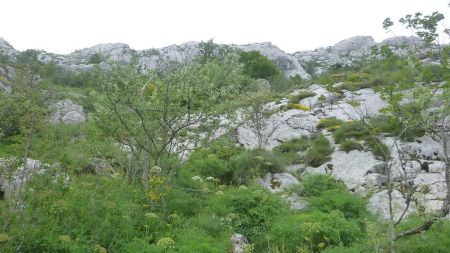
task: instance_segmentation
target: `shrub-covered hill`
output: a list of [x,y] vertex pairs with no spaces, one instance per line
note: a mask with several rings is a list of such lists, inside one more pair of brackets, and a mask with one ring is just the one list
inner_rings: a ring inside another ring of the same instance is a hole
[[212,42],[191,43],[154,50],[135,51],[123,44],[100,45],[64,56],[30,50],[21,53],[0,39],[0,252],[196,252],[271,253],[328,252],[450,252],[449,231],[450,141],[448,47],[436,47],[416,38],[394,38],[376,45],[370,37],[355,37],[328,48],[288,55],[269,43],[232,46],[217,45]]

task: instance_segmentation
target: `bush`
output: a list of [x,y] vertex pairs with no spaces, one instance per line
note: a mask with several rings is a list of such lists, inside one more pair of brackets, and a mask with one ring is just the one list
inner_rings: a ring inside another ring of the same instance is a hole
[[387,133],[393,136],[398,136],[402,140],[409,141],[413,141],[416,137],[424,136],[424,130],[420,128],[420,126],[409,127],[405,129],[405,126],[401,123],[399,119],[392,116],[381,115],[369,120],[372,127],[378,130],[382,133]]
[[207,211],[229,219],[234,232],[244,234],[258,249],[265,246],[265,242],[264,238],[266,233],[272,226],[273,222],[283,215],[287,210],[285,203],[279,195],[274,195],[267,190],[257,186],[254,186],[243,189],[229,189],[224,191],[224,195],[218,196],[210,200],[209,206]]
[[287,141],[272,149],[276,152],[286,153],[291,152],[301,152],[307,150],[310,145],[309,139],[305,136],[300,137],[302,138],[298,138]]
[[[157,228],[151,227],[145,230],[146,197],[142,188],[119,179],[102,178],[91,176],[73,177],[69,188],[65,179],[57,180],[49,175],[43,175],[28,182],[28,187],[24,200],[27,204],[23,213],[23,220],[7,219],[11,224],[7,232],[12,238],[8,244],[7,248],[0,248],[2,252],[14,252],[19,246],[22,252],[91,252],[96,245],[106,247],[109,252],[122,252],[124,247],[129,243],[130,238],[140,238],[149,236]],[[5,225],[2,218],[0,225]]]
[[296,109],[297,110],[308,111],[312,109],[307,106],[301,104],[295,103],[289,103],[283,108],[286,110]]
[[[357,121],[352,121],[344,124],[333,132],[333,135],[336,143],[341,144],[346,141],[359,140],[363,140],[368,147],[370,148],[374,155],[382,159],[385,159],[389,157],[389,148],[381,142],[377,136],[374,136],[375,133],[371,132],[367,126],[363,122]],[[352,147],[356,144],[348,144],[348,143],[344,145],[349,145]]]
[[304,195],[310,197],[319,196],[324,192],[329,190],[333,190],[335,189],[343,191],[346,190],[346,186],[342,182],[337,180],[331,176],[327,175],[308,175],[303,182],[304,188]]
[[259,79],[260,78],[268,80],[271,80],[280,73],[280,72],[276,65],[271,62],[268,58],[257,51],[251,51],[247,52],[243,51],[239,53],[239,61],[244,65],[243,70],[245,74],[253,78]]
[[268,245],[272,252],[283,249],[283,252],[298,252],[297,250],[301,248],[310,252],[318,252],[323,250],[328,247],[344,245],[347,246],[359,240],[363,236],[361,228],[356,221],[347,220],[341,212],[337,211],[332,211],[329,213],[325,213],[318,211],[314,211],[310,213],[303,213],[286,216],[278,220],[273,226],[268,235]]
[[313,197],[309,200],[311,208],[319,210],[326,213],[330,212],[333,210],[338,210],[342,212],[345,218],[350,219],[361,219],[367,216],[366,206],[366,202],[362,199],[351,194],[345,189],[331,189],[323,192],[318,196]]
[[307,152],[305,158],[305,162],[309,165],[314,167],[318,167],[319,166],[325,162],[330,160],[333,150],[328,139],[321,135],[320,136],[314,137],[311,143],[311,148],[307,150]]
[[370,135],[369,129],[362,123],[358,121],[352,121],[341,125],[341,127],[337,128],[333,133],[334,138],[336,143],[340,144],[342,142],[348,139],[351,139],[362,140],[369,135]]
[[351,140],[345,140],[340,143],[340,150],[348,152],[352,150],[358,150],[360,151],[364,149],[362,145],[358,142]]
[[327,117],[329,118],[324,118],[320,120],[317,126],[320,129],[325,129],[332,132],[333,131],[340,127],[343,123],[344,125],[344,121],[336,118],[337,117]]
[[299,94],[297,95],[288,95],[289,102],[292,103],[300,103],[298,102],[305,98],[316,96],[317,94],[313,92],[309,91],[305,91],[303,92],[299,92]]
[[227,162],[218,158],[212,154],[207,157],[202,159],[189,159],[189,162],[184,165],[181,169],[187,171],[190,175],[194,176],[209,177],[213,177],[219,179],[224,182],[229,182],[231,178],[231,170]]

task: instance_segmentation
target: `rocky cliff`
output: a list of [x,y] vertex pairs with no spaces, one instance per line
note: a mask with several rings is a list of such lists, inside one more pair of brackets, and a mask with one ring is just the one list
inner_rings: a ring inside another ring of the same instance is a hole
[[[77,50],[69,54],[63,55],[55,54],[39,50],[38,59],[43,62],[54,62],[67,69],[75,71],[88,71],[97,66],[106,69],[110,66],[111,62],[116,62],[120,64],[129,64],[134,60],[138,63],[138,67],[143,70],[149,69],[153,69],[173,63],[182,63],[193,59],[199,52],[199,42],[187,42],[179,45],[173,45],[156,49],[136,50],[132,49],[129,45],[121,43],[115,43],[101,44],[88,48]],[[254,43],[242,45],[230,45],[231,49],[247,51],[255,50],[266,56],[273,62],[284,72],[286,76],[293,76],[297,75],[304,79],[310,79],[312,75],[317,75],[337,66],[349,66],[368,56],[372,46],[377,45],[373,38],[369,36],[357,36],[339,42],[332,46],[325,48],[320,48],[310,51],[303,51],[290,54],[285,52],[276,46],[269,42],[263,43]],[[419,45],[420,41],[416,38],[410,37],[394,37],[386,40],[378,44],[386,44],[392,47],[396,53],[401,54],[407,52],[403,45],[412,46]],[[0,53],[6,55],[11,58],[16,58],[21,52],[12,47],[8,42],[0,37]]]

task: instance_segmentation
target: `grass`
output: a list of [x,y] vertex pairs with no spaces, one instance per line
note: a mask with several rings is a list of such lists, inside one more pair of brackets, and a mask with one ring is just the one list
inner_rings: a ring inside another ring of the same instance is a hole
[[331,160],[331,155],[333,151],[333,149],[330,144],[329,140],[324,136],[323,135],[319,135],[319,136],[314,137],[311,143],[311,148],[307,150],[307,152],[305,158],[305,162],[309,165],[313,167],[317,167],[321,165],[327,161]]

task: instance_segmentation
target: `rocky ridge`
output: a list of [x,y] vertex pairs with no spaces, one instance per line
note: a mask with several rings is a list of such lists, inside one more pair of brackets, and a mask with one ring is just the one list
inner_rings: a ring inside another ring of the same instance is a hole
[[[303,51],[290,54],[285,52],[270,42],[239,45],[229,45],[230,49],[248,51],[255,50],[266,56],[273,62],[288,76],[299,76],[303,79],[310,79],[312,75],[317,75],[339,66],[349,66],[368,56],[372,46],[385,44],[390,46],[395,53],[402,54],[409,52],[403,46],[416,46],[421,42],[415,37],[394,37],[377,44],[371,36],[356,36],[339,42],[332,46],[325,48],[320,48],[310,51]],[[116,62],[120,64],[129,64],[133,61],[137,62],[140,70],[163,68],[171,63],[184,63],[193,59],[200,51],[198,42],[187,42],[179,45],[173,45],[157,49],[135,50],[125,43],[115,43],[101,44],[88,48],[77,50],[69,54],[63,55],[42,51],[38,51],[38,60],[45,62],[54,62],[66,69],[78,72],[89,71],[99,66],[103,69],[111,68],[111,62]],[[19,55],[20,51],[16,50],[4,39],[0,38],[0,53],[14,59]]]

